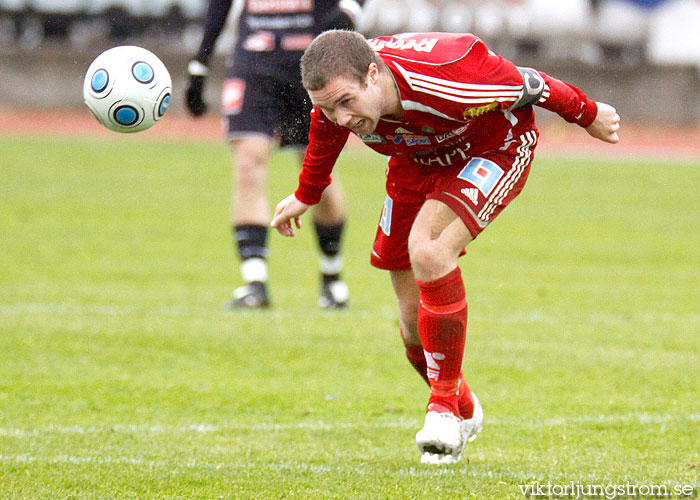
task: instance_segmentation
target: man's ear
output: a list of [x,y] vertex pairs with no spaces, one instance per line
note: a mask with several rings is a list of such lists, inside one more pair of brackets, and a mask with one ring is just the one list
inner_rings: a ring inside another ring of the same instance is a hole
[[379,69],[377,64],[373,62],[371,63],[370,63],[368,67],[367,78],[368,83],[370,83],[375,84],[378,78],[379,74]]

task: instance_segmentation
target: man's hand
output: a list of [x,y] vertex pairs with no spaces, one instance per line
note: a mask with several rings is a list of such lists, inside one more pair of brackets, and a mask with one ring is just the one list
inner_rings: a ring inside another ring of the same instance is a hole
[[[295,235],[295,225],[297,229],[301,229],[301,215],[307,211],[310,206],[298,200],[293,193],[280,202],[276,207],[274,215],[272,220],[270,226],[276,229],[281,235],[291,237]],[[293,219],[294,225],[291,224]]]
[[203,64],[198,61],[194,60],[188,64],[188,72],[189,80],[185,95],[186,106],[191,115],[195,117],[203,115],[207,109],[207,105],[203,98],[203,91],[205,80],[208,74],[208,68]]
[[592,137],[614,144],[620,141],[617,133],[620,127],[620,117],[613,106],[600,102],[596,102],[598,110],[594,121],[585,129]]

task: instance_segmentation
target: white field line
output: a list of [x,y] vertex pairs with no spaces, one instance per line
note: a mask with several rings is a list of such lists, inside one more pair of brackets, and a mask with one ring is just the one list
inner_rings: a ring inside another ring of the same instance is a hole
[[[171,470],[178,469],[221,470],[225,472],[246,471],[271,471],[276,472],[285,471],[309,474],[340,474],[346,477],[350,474],[360,476],[371,474],[384,473],[388,470],[374,464],[361,466],[345,465],[320,465],[297,461],[265,462],[216,462],[195,459],[187,460],[152,460],[120,456],[115,457],[103,456],[84,456],[62,455],[52,457],[27,454],[13,455],[0,454],[0,462],[24,464],[80,465],[84,464],[99,465],[135,465],[142,468]],[[572,474],[553,472],[549,470],[529,470],[516,472],[511,470],[491,470],[484,468],[488,464],[472,465],[466,460],[459,465],[452,467],[405,467],[395,470],[395,474],[402,476],[424,477],[447,476],[472,477],[478,479],[500,480],[507,479],[516,483],[529,483],[540,478],[545,481],[552,481],[564,484],[572,481]],[[576,475],[575,482],[592,484],[613,484],[621,479],[617,477],[589,473]],[[647,480],[641,480],[627,477],[623,479],[632,484],[646,484]],[[669,488],[681,483],[670,479],[656,484],[666,484]],[[683,484],[689,484],[696,488],[700,485],[699,481],[691,482],[684,481]]]
[[[93,426],[69,426],[51,425],[44,427],[30,429],[14,428],[0,428],[0,436],[15,437],[24,437],[74,434],[78,435],[107,433],[148,434],[165,434],[180,433],[191,434],[239,432],[277,432],[306,430],[327,432],[358,429],[386,429],[390,428],[409,429],[418,428],[422,422],[417,419],[401,419],[381,422],[336,422],[332,423],[321,421],[280,424],[274,423],[219,425],[199,423],[181,426],[121,424]],[[535,428],[549,428],[559,426],[594,424],[601,425],[634,424],[639,425],[659,425],[685,422],[696,423],[700,422],[700,413],[669,415],[638,413],[607,415],[564,416],[539,419],[530,417],[527,421],[516,417],[489,418],[484,422],[489,426],[530,429]]]
[[[81,304],[39,303],[16,303],[12,304],[0,304],[0,316],[52,315],[71,316],[112,316],[117,317],[128,316],[151,317],[174,316],[203,316],[210,317],[217,312],[223,316],[230,316],[230,312],[225,311],[215,306],[211,308],[203,307],[198,308],[170,306],[147,308],[140,306],[125,306],[104,304],[85,305]],[[390,317],[394,315],[394,308],[384,308],[380,311],[355,309],[351,312],[338,311],[338,314],[351,314],[355,317],[366,318],[380,316]],[[280,319],[306,317],[306,313],[295,311],[273,310],[262,313],[254,311],[249,314],[262,314],[269,319]]]
[[[56,315],[129,316],[133,315],[146,316],[197,316],[204,315],[211,317],[217,310],[204,307],[200,308],[177,307],[173,306],[148,308],[138,306],[68,304],[52,303],[16,303],[12,304],[0,304],[0,315],[9,316],[40,315],[50,314]],[[598,324],[628,324],[634,321],[648,324],[657,323],[671,323],[700,324],[700,312],[679,313],[660,311],[645,311],[635,315],[622,317],[616,314],[594,313],[583,316],[586,320]],[[553,324],[565,321],[568,316],[545,313],[536,309],[526,312],[518,312],[493,318],[488,321],[496,323],[544,324]],[[393,308],[386,307],[381,310],[355,309],[346,313],[356,317],[394,317],[396,313]],[[272,319],[300,317],[304,315],[296,311],[275,310],[264,312],[265,316]],[[230,313],[221,312],[222,315]]]

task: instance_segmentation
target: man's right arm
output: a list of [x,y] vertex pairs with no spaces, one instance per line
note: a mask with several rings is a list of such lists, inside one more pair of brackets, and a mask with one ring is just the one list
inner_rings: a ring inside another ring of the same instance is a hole
[[301,221],[301,217],[311,206],[299,201],[294,194],[291,194],[277,204],[273,217],[270,223],[270,227],[275,228],[282,236],[293,237],[295,234],[295,227],[300,229],[302,225]]
[[331,183],[331,173],[336,161],[348,138],[350,131],[346,128],[338,126],[326,118],[318,108],[314,108],[311,115],[311,123],[309,133],[309,141],[299,178],[299,184],[295,194],[297,199],[306,204],[311,205],[318,203],[324,190]]
[[337,159],[346,142],[349,135],[349,130],[338,126],[329,121],[316,107],[312,112],[309,136],[309,143],[307,147],[297,190],[278,203],[270,226],[276,229],[280,234],[290,237],[295,235],[295,228],[301,228],[301,215],[306,212],[311,205],[318,203],[324,190],[331,183],[331,173]]

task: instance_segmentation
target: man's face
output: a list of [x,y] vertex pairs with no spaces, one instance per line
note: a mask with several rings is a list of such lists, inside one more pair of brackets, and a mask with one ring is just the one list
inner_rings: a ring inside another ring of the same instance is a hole
[[312,103],[320,108],[328,119],[341,126],[346,127],[358,134],[368,134],[374,132],[382,112],[383,101],[380,89],[377,83],[377,74],[371,66],[367,78],[367,85],[363,87],[358,81],[341,76],[335,78],[319,91],[308,91]]

